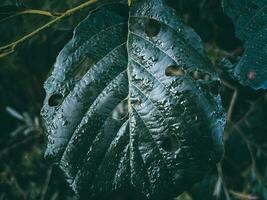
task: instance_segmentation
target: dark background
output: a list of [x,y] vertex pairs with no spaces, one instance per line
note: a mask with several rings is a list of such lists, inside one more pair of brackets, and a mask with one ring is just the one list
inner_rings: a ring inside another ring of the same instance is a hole
[[[20,46],[15,53],[0,59],[0,200],[27,199],[55,200],[60,199],[74,199],[73,194],[66,184],[60,170],[46,162],[43,157],[45,145],[45,137],[43,133],[39,114],[45,94],[42,85],[53,64],[58,53],[71,37],[73,28],[89,13],[87,9],[75,15],[52,27]],[[267,96],[266,91],[254,91],[248,88],[240,86],[236,81],[230,78],[221,63],[222,58],[226,57],[233,62],[237,61],[243,50],[241,41],[235,38],[234,28],[230,19],[223,14],[220,0],[165,0],[174,7],[185,23],[193,27],[204,41],[207,53],[221,77],[223,82],[223,88],[221,92],[225,109],[229,110],[230,105],[235,105],[233,111],[229,113],[230,119],[225,131],[225,138],[226,152],[224,158],[212,174],[207,175],[204,180],[182,195],[178,200],[240,199],[267,199],[267,170],[266,166],[267,152]],[[45,0],[41,1],[31,0],[0,0],[0,46],[7,44],[34,30],[39,26],[49,21],[51,17],[35,15],[22,15],[3,21],[2,19],[12,14],[7,12],[16,10],[16,5],[22,4],[27,7],[34,9],[48,10],[55,13],[60,13],[85,1],[80,0]],[[237,98],[232,95],[236,92]]]

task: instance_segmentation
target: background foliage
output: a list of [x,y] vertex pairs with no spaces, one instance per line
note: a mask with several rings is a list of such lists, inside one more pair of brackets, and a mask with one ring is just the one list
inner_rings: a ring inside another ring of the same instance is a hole
[[[88,14],[86,10],[71,17],[56,25],[19,47],[15,53],[0,59],[0,195],[0,200],[11,199],[74,199],[73,194],[66,184],[59,170],[55,167],[49,165],[43,158],[43,154],[45,146],[45,139],[39,117],[39,112],[45,94],[42,85],[53,64],[59,51],[72,36],[72,31],[79,21]],[[242,43],[235,37],[234,30],[231,20],[223,14],[220,0],[166,0],[175,8],[186,24],[191,25],[204,41],[207,52],[223,81],[224,89],[221,91],[225,108],[228,112],[228,123],[225,133],[226,154],[224,158],[212,174],[207,175],[203,181],[197,184],[189,191],[180,196],[178,200],[226,199],[267,199],[267,170],[266,166],[267,152],[267,129],[265,125],[267,121],[267,95],[265,91],[253,91],[238,84],[228,76],[221,63],[222,58],[226,57],[232,61],[238,60],[243,50]],[[34,15],[24,15],[0,22],[0,47],[30,32],[51,19],[50,17]],[[78,0],[53,1],[49,0],[38,1],[30,0],[21,0],[23,4],[29,8],[47,10],[60,13],[79,4],[84,1]],[[15,5],[20,2],[13,0],[2,0],[0,4],[0,20],[7,16],[8,5]]]

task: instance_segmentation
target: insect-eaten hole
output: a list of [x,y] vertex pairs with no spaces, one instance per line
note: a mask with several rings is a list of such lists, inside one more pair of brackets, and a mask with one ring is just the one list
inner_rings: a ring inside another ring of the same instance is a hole
[[178,150],[180,146],[180,144],[177,139],[178,138],[176,138],[173,136],[168,136],[163,138],[162,139],[161,144],[161,148],[168,152],[174,152]]
[[62,103],[63,99],[63,95],[59,93],[54,93],[56,94],[51,95],[48,100],[48,104],[50,107],[54,107],[58,106]]
[[161,29],[161,25],[159,21],[152,19],[148,19],[146,23],[145,24],[145,32],[148,37],[153,37],[157,36]]
[[185,74],[185,72],[182,68],[182,67],[175,65],[170,65],[172,66],[168,66],[165,70],[165,75],[168,76],[181,76]]
[[198,70],[194,71],[191,73],[192,78],[196,80],[210,81],[208,80],[210,80],[210,76],[207,74]]

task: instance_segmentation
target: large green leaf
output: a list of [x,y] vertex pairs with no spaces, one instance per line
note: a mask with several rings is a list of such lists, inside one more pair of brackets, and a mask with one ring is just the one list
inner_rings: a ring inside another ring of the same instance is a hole
[[219,78],[204,55],[203,48],[199,37],[189,28],[183,25],[173,10],[161,0],[134,0],[128,13],[128,6],[121,4],[109,5],[98,10],[85,19],[75,30],[73,38],[64,48],[59,55],[52,72],[45,84],[45,89],[47,94],[42,111],[44,121],[48,136],[48,143],[45,156],[58,164],[64,172],[70,185],[81,198],[103,199],[113,191],[136,191],[142,193],[149,199],[159,200],[174,197],[196,182],[221,158],[223,151],[222,135],[225,122],[225,115],[222,108],[219,93]]
[[239,61],[235,66],[233,71],[233,75],[240,81],[240,83],[251,87],[255,89],[267,89],[267,0],[223,0],[223,6],[225,11],[232,19],[236,29],[236,33],[237,37],[241,39],[244,43],[245,51]]

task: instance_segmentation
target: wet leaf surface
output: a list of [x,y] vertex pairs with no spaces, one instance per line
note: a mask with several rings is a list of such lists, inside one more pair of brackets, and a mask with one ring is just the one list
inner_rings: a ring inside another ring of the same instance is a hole
[[240,83],[246,86],[249,86],[255,89],[267,89],[267,33],[266,35],[267,28],[267,0],[247,0],[249,1],[241,0],[223,0],[223,6],[226,13],[232,19],[235,26],[236,32],[236,36],[243,41],[245,50],[243,54],[238,63],[236,63],[232,72],[234,77],[240,81]]
[[223,145],[222,138],[225,121],[225,115],[221,105],[220,95],[209,90],[211,86],[219,88],[219,78],[206,57],[199,37],[189,28],[183,25],[173,9],[169,7],[161,0],[137,0],[132,2],[129,11],[127,5],[115,4],[104,7],[94,12],[78,25],[72,39],[59,54],[53,70],[44,85],[47,95],[42,112],[48,138],[48,142],[45,156],[58,164],[65,174],[70,185],[81,198],[103,199],[113,191],[135,191],[144,195],[148,199],[160,200],[175,197],[204,176],[220,159],[223,153]]

